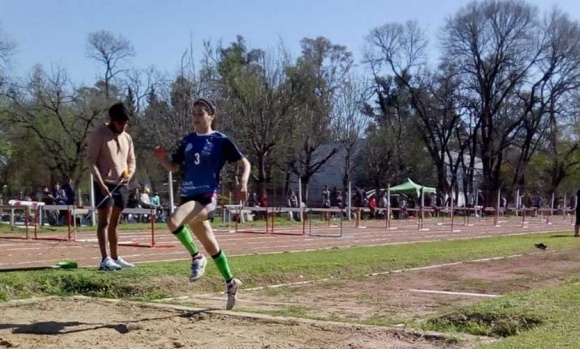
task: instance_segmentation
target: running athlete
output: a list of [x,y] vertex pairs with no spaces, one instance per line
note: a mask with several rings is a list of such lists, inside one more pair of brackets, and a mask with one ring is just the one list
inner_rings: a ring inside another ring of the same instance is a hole
[[251,167],[248,161],[233,142],[224,134],[213,130],[212,125],[216,115],[216,107],[214,102],[208,99],[200,98],[193,103],[193,123],[195,131],[183,138],[178,149],[169,159],[165,148],[159,147],[154,148],[154,155],[161,165],[169,171],[182,170],[182,179],[179,205],[167,223],[170,230],[192,256],[190,281],[194,282],[204,274],[206,263],[206,258],[198,249],[191,236],[190,229],[201,243],[206,251],[212,258],[226,283],[228,299],[225,309],[231,310],[236,302],[236,294],[241,282],[233,276],[225,253],[221,250],[215,237],[209,220],[213,217],[217,202],[217,194],[219,187],[220,172],[226,162],[238,164],[242,169],[242,175],[237,190],[241,199],[245,201],[247,194],[247,185]]

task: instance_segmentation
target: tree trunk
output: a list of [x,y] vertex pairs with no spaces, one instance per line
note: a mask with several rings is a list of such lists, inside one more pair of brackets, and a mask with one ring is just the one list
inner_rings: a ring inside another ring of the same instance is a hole
[[256,180],[257,188],[257,193],[259,197],[266,195],[267,171],[266,166],[267,162],[265,154],[257,154],[257,176]]

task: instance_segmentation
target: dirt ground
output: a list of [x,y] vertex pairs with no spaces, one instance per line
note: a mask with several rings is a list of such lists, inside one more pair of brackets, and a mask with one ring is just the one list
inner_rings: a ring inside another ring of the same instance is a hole
[[[578,274],[580,255],[571,250],[553,252],[549,250],[505,259],[472,262],[414,270],[385,273],[358,280],[331,280],[326,281],[240,291],[240,300],[235,312],[222,312],[224,296],[219,294],[195,294],[178,301],[177,309],[167,304],[170,300],[158,302],[157,306],[118,301],[83,299],[76,298],[43,300],[38,302],[10,303],[0,305],[0,347],[41,348],[77,348],[92,349],[115,348],[189,348],[196,347],[219,348],[441,348],[470,347],[479,340],[470,338],[458,345],[450,344],[444,337],[405,329],[403,323],[420,322],[450,306],[473,303],[489,297],[497,297],[510,292],[555,285],[565,279]],[[286,320],[273,316],[280,314],[294,317]],[[383,327],[358,325],[354,322],[387,326]]]
[[[237,309],[249,312],[282,313],[291,313],[301,317],[352,322],[375,323],[394,325],[411,321],[421,321],[430,316],[451,306],[469,304],[491,297],[497,297],[507,293],[557,285],[564,279],[580,275],[580,255],[573,250],[553,252],[548,250],[510,258],[463,263],[452,265],[377,275],[360,280],[344,280],[332,279],[322,282],[291,285],[280,287],[241,291],[239,304]],[[178,301],[183,304],[200,306],[204,305],[219,306],[223,303],[223,298],[218,295],[195,295]]]
[[116,348],[233,348],[351,348],[415,348],[419,349],[438,348],[451,348],[438,335],[422,337],[410,332],[392,330],[385,328],[310,322],[276,320],[268,317],[236,315],[224,312],[208,312],[180,309],[162,308],[125,302],[112,302],[104,300],[70,299],[47,300],[2,308],[2,319],[0,323],[0,348],[74,348],[93,349]]

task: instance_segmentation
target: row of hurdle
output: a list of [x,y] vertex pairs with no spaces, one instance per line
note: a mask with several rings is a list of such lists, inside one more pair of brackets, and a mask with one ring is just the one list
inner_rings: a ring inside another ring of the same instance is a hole
[[[462,226],[470,227],[479,224],[498,228],[507,223],[514,228],[528,228],[529,224],[544,224],[549,225],[556,224],[573,225],[575,220],[574,209],[570,208],[551,209],[547,208],[492,208],[474,207],[470,208],[462,207],[446,207],[436,208],[430,207],[401,209],[397,208],[382,208],[375,211],[383,211],[380,219],[363,220],[363,216],[371,212],[369,208],[302,208],[280,207],[251,207],[240,205],[224,205],[224,221],[228,221],[227,233],[247,233],[293,235],[325,236],[342,237],[344,228],[395,230],[399,228],[412,229],[414,225],[417,230],[429,230],[428,225],[436,226],[443,230],[455,231]],[[295,214],[299,218],[300,224],[276,227],[276,216]],[[244,224],[252,215],[259,215],[263,224]],[[393,219],[393,214],[407,212],[414,219]],[[319,220],[314,224],[316,216],[321,216],[326,223],[321,225]]]
[[[0,212],[8,212],[10,226],[16,229],[22,229],[24,233],[19,235],[4,234],[0,235],[0,239],[44,240],[78,242],[87,242],[89,241],[77,238],[77,230],[81,226],[77,224],[77,216],[86,217],[95,211],[95,207],[68,205],[46,205],[44,202],[32,201],[10,200],[8,204],[0,206]],[[172,247],[175,245],[159,243],[156,240],[155,232],[156,210],[152,208],[125,208],[122,212],[123,214],[150,215],[151,218],[149,242],[124,241],[120,241],[119,245],[125,246],[142,247]],[[40,231],[43,224],[42,219],[44,211],[57,211],[66,212],[66,221],[67,233],[66,237],[48,236]],[[22,224],[18,225],[16,221],[17,216],[23,216]]]

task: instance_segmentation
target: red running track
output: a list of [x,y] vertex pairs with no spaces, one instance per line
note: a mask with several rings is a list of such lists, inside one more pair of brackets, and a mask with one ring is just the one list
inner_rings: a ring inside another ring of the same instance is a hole
[[[338,227],[321,226],[311,228],[313,233],[327,236],[310,236],[307,229],[306,234],[302,236],[302,227],[276,227],[276,231],[284,234],[231,233],[224,230],[216,230],[216,235],[222,248],[229,256],[323,249],[337,247],[382,245],[444,240],[465,239],[516,234],[526,234],[546,232],[570,232],[573,228],[570,218],[555,216],[546,221],[539,218],[528,218],[525,226],[519,217],[506,218],[500,217],[498,225],[494,225],[493,218],[479,219],[471,217],[468,225],[461,216],[454,224],[452,230],[449,218],[425,220],[421,230],[415,220],[391,221],[391,229],[386,229],[384,221],[365,221],[360,224],[366,228],[356,228],[352,222],[344,222],[342,237]],[[63,241],[12,239],[10,234],[0,234],[0,269],[44,267],[55,266],[58,261],[63,259],[76,261],[79,266],[97,266],[100,260],[99,251],[94,232],[78,232],[75,242]],[[189,260],[189,255],[174,237],[164,229],[156,229],[156,243],[174,246],[154,248],[125,246],[119,246],[120,255],[129,261],[139,263],[173,260]],[[151,239],[149,231],[121,231],[119,241],[149,244]],[[50,233],[51,237],[66,238],[66,233]]]

